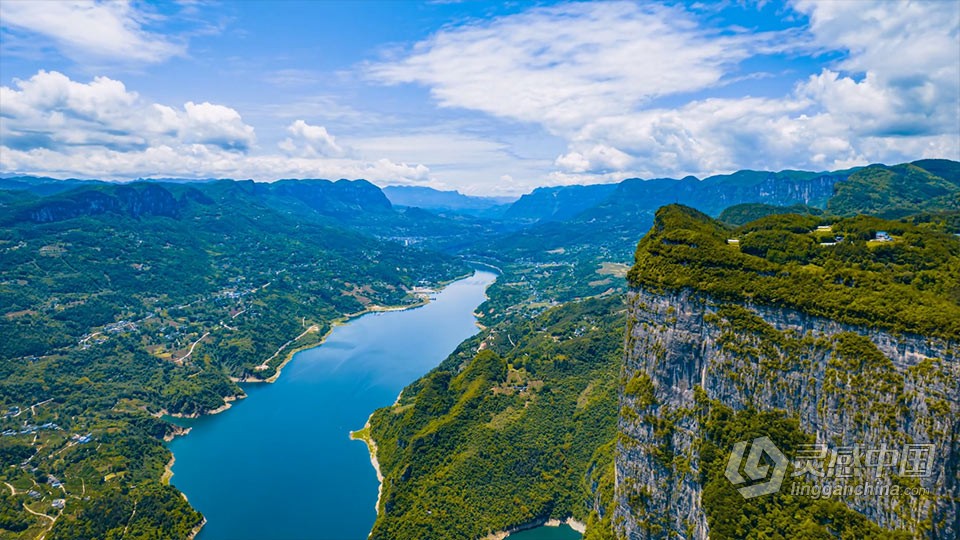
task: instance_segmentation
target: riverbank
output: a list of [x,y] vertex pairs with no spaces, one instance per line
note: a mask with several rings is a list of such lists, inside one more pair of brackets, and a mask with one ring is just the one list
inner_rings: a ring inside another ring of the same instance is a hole
[[[153,414],[154,417],[161,418],[165,416],[173,418],[192,419],[198,418],[202,416],[219,414],[231,408],[233,402],[239,399],[244,399],[248,396],[242,392],[238,394],[222,397],[224,404],[214,409],[205,410],[199,413],[181,414],[183,413],[170,413],[167,409],[162,409]],[[170,442],[174,437],[188,434],[191,428],[180,428],[180,431],[176,431],[163,437],[165,442]]]
[[351,440],[363,441],[367,446],[371,464],[375,471],[378,482],[378,494],[375,506],[375,510],[379,516],[379,508],[383,490],[383,477],[377,455],[378,449],[376,443],[371,434],[371,425],[369,417],[363,428],[359,430],[350,432],[349,436]]
[[193,540],[207,523],[205,516],[201,522],[192,529],[187,538],[187,540]]
[[585,524],[572,518],[567,518],[562,520],[554,519],[545,519],[541,518],[500,531],[488,534],[481,540],[503,540],[515,533],[540,527],[559,527],[565,524],[582,535],[586,530]]
[[172,468],[175,463],[175,456],[171,453],[171,457],[169,461],[165,465],[164,471],[161,477],[161,483],[165,485],[169,485],[171,478],[172,480],[173,474]]
[[[339,317],[331,321],[329,329],[317,342],[302,345],[294,348],[287,352],[284,358],[276,368],[275,373],[266,379],[251,376],[243,378],[230,377],[231,381],[238,383],[273,383],[279,378],[283,369],[293,358],[298,353],[322,345],[333,331],[338,327],[348,323],[354,319],[373,313],[401,311],[423,307],[430,302],[431,295],[435,294],[451,283],[469,277],[474,274],[466,274],[450,280],[439,282],[435,288],[412,290],[411,293],[416,295],[420,299],[413,304],[390,306],[373,305],[357,312]],[[298,339],[308,332],[304,332]]]

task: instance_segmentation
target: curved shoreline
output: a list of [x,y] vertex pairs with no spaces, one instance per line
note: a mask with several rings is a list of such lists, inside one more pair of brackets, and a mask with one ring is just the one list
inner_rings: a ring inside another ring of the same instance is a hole
[[378,493],[375,505],[375,512],[379,516],[379,509],[382,496],[384,479],[377,456],[378,447],[370,432],[372,413],[364,425],[360,430],[350,432],[349,436],[350,440],[355,440],[364,442],[367,446],[371,464],[375,471],[378,481]]
[[438,282],[434,288],[418,291],[410,290],[411,294],[417,295],[420,299],[415,303],[406,305],[388,306],[373,305],[355,313],[347,314],[332,320],[326,333],[315,343],[303,345],[290,350],[278,365],[274,374],[265,379],[254,377],[239,378],[235,377],[229,377],[234,382],[243,384],[250,383],[274,383],[279,377],[283,369],[293,358],[297,353],[320,346],[325,342],[334,329],[350,322],[355,319],[371,313],[402,311],[418,308],[429,304],[432,293],[438,292],[451,283],[476,275],[476,269],[470,273],[458,276],[449,280]]
[[586,532],[586,524],[570,517],[561,520],[557,519],[549,519],[543,518],[537,519],[486,535],[482,540],[503,540],[515,533],[541,527],[557,527],[566,525],[582,535]]

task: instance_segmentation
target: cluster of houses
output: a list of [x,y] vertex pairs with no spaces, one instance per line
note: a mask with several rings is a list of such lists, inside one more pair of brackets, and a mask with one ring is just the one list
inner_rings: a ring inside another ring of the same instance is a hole
[[25,424],[21,430],[9,429],[3,431],[1,436],[9,436],[31,434],[35,433],[40,430],[63,430],[57,424],[50,422],[41,425]]
[[133,331],[137,330],[137,326],[134,322],[121,320],[117,322],[111,323],[104,326],[104,332],[115,333],[120,333],[126,330]]
[[92,433],[88,433],[85,435],[75,434],[71,436],[71,440],[73,440],[77,444],[85,444],[91,442],[92,438]]
[[[876,231],[873,241],[882,242],[891,242],[894,240],[887,231]],[[845,237],[841,235],[835,235],[832,240],[822,241],[818,244],[821,246],[833,246],[843,242]],[[817,233],[827,233],[832,232],[832,227],[828,225],[818,226],[816,230],[810,232]],[[728,238],[727,243],[731,245],[739,245],[739,238]]]

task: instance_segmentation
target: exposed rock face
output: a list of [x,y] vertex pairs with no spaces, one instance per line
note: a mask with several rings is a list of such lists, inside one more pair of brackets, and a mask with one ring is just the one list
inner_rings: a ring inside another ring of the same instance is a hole
[[145,216],[162,216],[177,218],[185,202],[179,200],[168,190],[157,184],[141,184],[99,187],[67,194],[61,199],[43,203],[25,212],[20,218],[38,223],[55,222],[82,216],[89,216],[107,213],[125,215],[134,218]]
[[708,178],[702,181],[690,177],[680,180],[667,180],[663,179],[649,180],[627,179],[618,186],[618,190],[610,199],[614,201],[642,201],[646,208],[652,210],[664,205],[676,202],[694,207],[710,215],[718,215],[724,209],[736,204],[761,202],[776,205],[805,204],[822,207],[832,195],[834,184],[846,178],[841,175],[811,175],[805,178],[790,178],[781,176],[776,173],[765,173],[750,171],[742,171],[733,175]]
[[[917,498],[848,497],[841,500],[883,527],[909,529],[919,537],[950,539],[960,536],[960,425],[960,343],[912,335],[896,335],[869,328],[848,326],[788,309],[757,305],[724,306],[691,291],[658,293],[638,288],[630,293],[624,379],[646,372],[653,386],[653,399],[641,404],[635,396],[624,394],[619,425],[621,434],[616,461],[616,508],[614,521],[621,536],[632,539],[661,538],[708,538],[709,532],[698,477],[700,424],[693,413],[695,387],[701,387],[708,397],[736,410],[752,407],[761,410],[781,410],[798,417],[802,428],[830,446],[901,447],[906,443],[933,443],[936,447],[933,474],[919,480],[930,496]],[[643,420],[637,411],[658,418],[672,418],[673,429],[665,431]],[[656,450],[665,447],[684,459],[664,460]]]

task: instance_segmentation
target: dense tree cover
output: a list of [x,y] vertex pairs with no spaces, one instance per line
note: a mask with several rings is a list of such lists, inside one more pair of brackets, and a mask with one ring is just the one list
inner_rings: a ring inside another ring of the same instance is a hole
[[922,160],[916,162],[892,166],[874,165],[860,169],[849,176],[848,180],[835,184],[835,195],[828,201],[827,210],[838,215],[868,214],[889,218],[897,218],[922,212],[939,211],[955,211],[960,209],[960,163],[947,160]]
[[0,531],[8,531],[11,533],[20,533],[27,530],[31,526],[31,521],[23,510],[21,499],[4,491],[0,496]]
[[[633,285],[661,289],[694,288],[721,299],[781,305],[848,323],[955,339],[960,335],[960,238],[944,231],[943,221],[915,224],[908,220],[894,221],[862,216],[835,220],[795,215],[772,215],[733,229],[691,208],[673,205],[661,209],[649,234],[640,242],[629,278]],[[893,241],[879,242],[872,240],[878,231],[888,231]],[[834,245],[821,245],[822,235],[834,243],[837,235],[844,239]],[[827,232],[816,231],[818,223],[833,227]],[[732,238],[739,239],[739,244],[727,243]]]
[[724,477],[732,446],[737,442],[752,440],[757,437],[768,436],[780,450],[789,456],[795,455],[802,445],[815,443],[815,438],[803,431],[798,420],[776,412],[762,412],[748,409],[736,412],[716,401],[707,399],[702,391],[698,393],[698,410],[703,436],[700,442],[700,482],[702,486],[702,502],[707,518],[711,538],[719,540],[744,540],[757,539],[776,540],[799,539],[805,540],[858,539],[908,539],[913,537],[908,532],[886,531],[840,501],[828,498],[820,499],[794,494],[793,483],[802,481],[789,468],[779,493],[745,500],[737,491],[737,487]]
[[745,224],[769,215],[780,214],[807,214],[819,216],[823,214],[823,210],[818,208],[802,204],[798,204],[787,206],[781,206],[759,203],[743,203],[745,204],[735,205],[730,207],[722,211],[717,219],[723,222],[732,225],[737,226]]
[[623,341],[623,298],[619,296],[566,304],[531,319],[516,317],[466,342],[439,367],[406,389],[397,405],[377,411],[371,418],[371,434],[379,447],[378,456],[385,479],[380,511],[372,538],[472,538],[537,519],[575,517],[581,520],[609,521],[604,503],[612,498],[612,446],[616,430],[617,382]]
[[[353,198],[341,192],[337,204],[325,204],[323,195],[305,191],[259,194],[256,186],[230,182],[186,186],[151,183],[124,185],[88,184],[46,197],[21,193],[0,209],[0,252],[0,413],[0,428],[12,433],[2,438],[0,478],[14,485],[16,502],[58,519],[46,538],[183,538],[201,519],[175,490],[158,482],[170,455],[162,440],[177,428],[153,416],[166,412],[194,416],[221,407],[226,399],[243,393],[231,378],[269,377],[294,349],[319,342],[334,320],[375,305],[403,305],[420,301],[408,290],[468,273],[469,268],[455,259],[350,230],[340,218],[345,210],[366,208],[370,185]],[[34,538],[50,527],[50,520],[19,510],[28,525],[17,537]],[[376,216],[380,221],[399,220],[386,201]],[[62,511],[50,505],[61,497],[67,503]],[[97,518],[109,508],[116,519]],[[349,192],[350,182],[333,188]],[[47,482],[50,474],[62,485]],[[283,210],[286,203],[298,212]]]
[[78,502],[79,509],[77,513],[58,520],[52,529],[53,538],[68,540],[110,539],[126,539],[153,540],[159,538],[186,538],[202,519],[199,513],[192,509],[180,493],[173,486],[148,483],[143,486],[127,488],[112,489],[95,498]]

